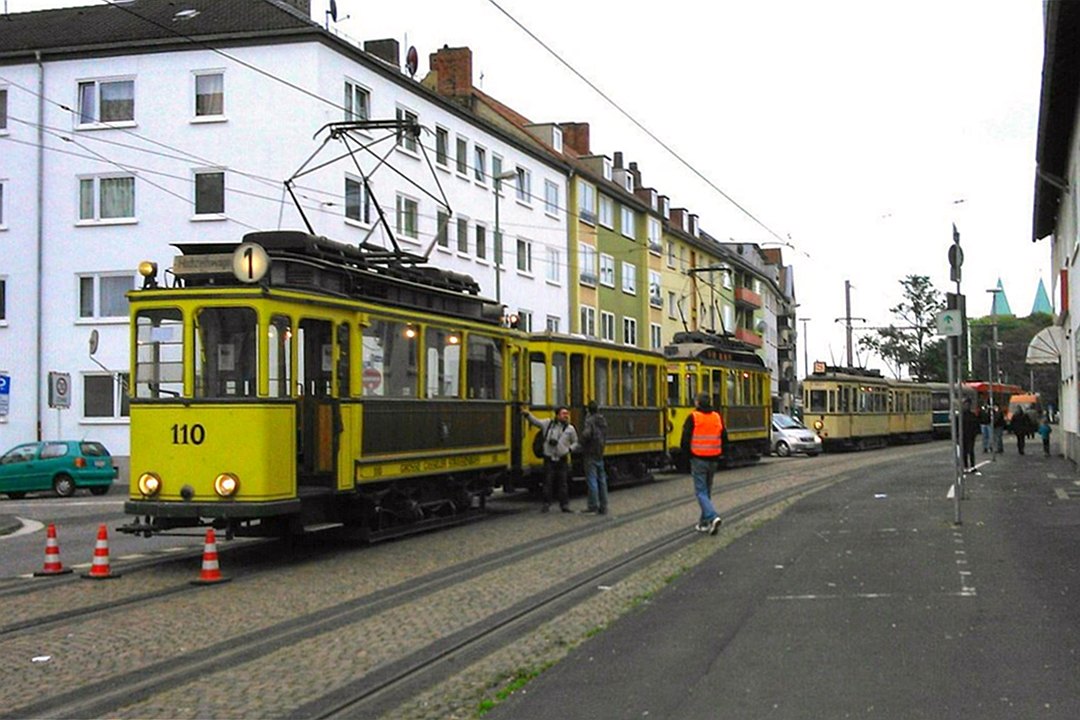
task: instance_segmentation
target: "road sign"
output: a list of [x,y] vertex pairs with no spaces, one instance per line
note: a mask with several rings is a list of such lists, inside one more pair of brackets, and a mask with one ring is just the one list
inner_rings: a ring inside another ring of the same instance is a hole
[[49,372],[49,407],[54,408],[69,408],[71,401],[71,381],[69,373],[53,372]]
[[948,337],[958,337],[962,335],[963,327],[961,311],[957,309],[955,310],[945,310],[940,312],[935,316],[935,320],[937,328],[937,334]]
[[382,374],[377,368],[370,367],[363,370],[362,375],[362,383],[365,389],[373,391],[380,387],[382,380]]
[[954,282],[959,282],[961,279],[961,269],[964,257],[962,249],[959,244],[951,244],[948,249],[948,258],[950,266],[950,279]]
[[6,416],[9,412],[10,390],[10,376],[6,374],[0,374],[0,416]]

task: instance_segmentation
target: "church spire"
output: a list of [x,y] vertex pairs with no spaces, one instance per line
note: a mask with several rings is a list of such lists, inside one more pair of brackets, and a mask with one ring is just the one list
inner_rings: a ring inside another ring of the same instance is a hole
[[998,292],[993,293],[993,299],[992,303],[991,314],[1002,316],[1009,316],[1013,315],[1003,287],[1002,279],[998,278],[997,287]]
[[1040,277],[1032,309],[1032,314],[1040,313],[1053,315],[1053,308],[1051,304],[1042,279]]

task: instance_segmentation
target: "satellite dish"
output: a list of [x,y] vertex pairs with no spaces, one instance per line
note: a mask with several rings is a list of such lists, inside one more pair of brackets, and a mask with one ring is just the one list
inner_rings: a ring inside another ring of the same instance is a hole
[[335,0],[330,0],[329,7],[329,13],[332,19],[335,23],[338,21],[337,6]]
[[410,76],[414,76],[418,68],[418,54],[415,46],[410,46],[406,55],[406,68]]
[[89,353],[91,357],[97,352],[99,341],[99,333],[97,329],[92,329],[89,339]]

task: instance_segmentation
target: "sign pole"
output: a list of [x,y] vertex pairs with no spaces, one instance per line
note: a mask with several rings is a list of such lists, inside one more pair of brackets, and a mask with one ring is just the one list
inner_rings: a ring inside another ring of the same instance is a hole
[[949,393],[949,402],[950,434],[953,445],[954,472],[953,485],[954,515],[954,525],[962,525],[960,501],[962,490],[961,450],[960,443],[961,439],[958,435],[957,420],[959,416],[956,412],[956,387],[954,383],[954,353],[952,337],[946,337],[947,353],[947,362]]

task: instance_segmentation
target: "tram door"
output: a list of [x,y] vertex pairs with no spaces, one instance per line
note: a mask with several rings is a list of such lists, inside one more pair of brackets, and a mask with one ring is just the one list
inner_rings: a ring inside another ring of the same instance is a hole
[[334,475],[338,444],[337,428],[341,426],[338,406],[333,396],[334,355],[333,350],[334,336],[332,324],[328,321],[305,319],[299,324],[297,380],[300,392],[299,474],[301,483],[332,487],[336,484]]

